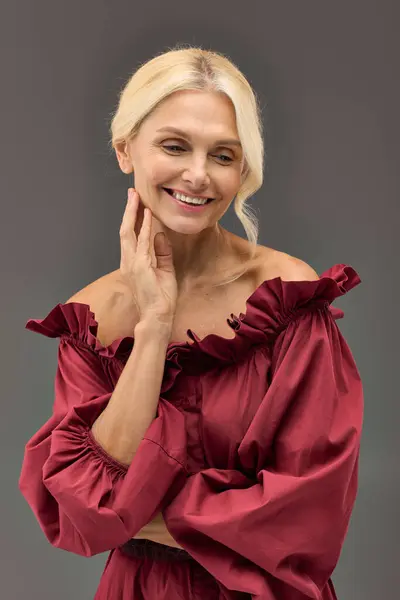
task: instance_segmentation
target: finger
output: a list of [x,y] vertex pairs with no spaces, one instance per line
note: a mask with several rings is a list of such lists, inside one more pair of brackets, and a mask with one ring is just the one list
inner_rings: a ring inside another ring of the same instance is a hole
[[150,255],[150,243],[151,233],[152,215],[150,209],[146,207],[144,210],[144,214],[143,221],[139,235],[137,241],[137,251],[144,255]]
[[130,187],[128,194],[128,200],[125,213],[129,220],[129,217],[132,225],[135,226],[138,214],[139,204],[140,204],[139,195],[136,190]]
[[137,242],[135,230],[135,225],[139,201],[139,197],[137,192],[133,191],[133,194],[128,194],[128,201],[127,201],[120,229],[121,257],[121,267],[125,269],[125,265],[131,264],[134,259],[136,252]]
[[133,234],[135,241],[136,246],[136,239],[135,226],[137,217],[138,209],[138,196],[137,192],[128,193],[128,199],[126,204],[124,213],[120,228],[120,232],[125,238],[130,236],[128,234]]
[[139,196],[137,192],[131,188],[128,191],[128,197],[123,217],[122,224],[125,220],[129,220],[135,224],[137,216],[139,201]]

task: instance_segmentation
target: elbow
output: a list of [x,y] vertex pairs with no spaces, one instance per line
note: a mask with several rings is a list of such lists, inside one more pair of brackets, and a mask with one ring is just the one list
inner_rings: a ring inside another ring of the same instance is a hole
[[124,523],[117,513],[110,509],[105,509],[83,506],[76,509],[73,513],[68,512],[70,507],[65,506],[64,510],[59,509],[57,523],[52,530],[47,527],[47,536],[51,544],[55,547],[71,552],[80,556],[91,557],[112,550],[126,542],[137,533],[129,525]]
[[58,506],[57,510],[52,512],[51,516],[42,511],[36,515],[45,536],[52,546],[83,557],[91,557],[112,550],[126,542],[131,536],[122,525],[116,514],[114,519],[101,520],[98,515],[89,510],[83,511],[79,515],[69,516]]
[[72,553],[79,556],[89,558],[94,556],[111,550],[118,546],[114,545],[106,545],[97,538],[84,538],[76,532],[76,534],[72,536],[64,536],[60,534],[54,537],[46,534],[47,539],[53,547]]
[[48,490],[42,486],[39,493],[32,494],[32,485],[29,491],[24,484],[20,484],[20,489],[28,503],[41,529],[48,541],[53,547],[64,550],[83,557],[91,557],[111,550],[123,544],[138,532],[130,531],[129,524],[125,524],[116,512],[109,508],[103,507],[87,506],[75,496],[74,498],[64,489],[62,494],[59,490],[57,500]]

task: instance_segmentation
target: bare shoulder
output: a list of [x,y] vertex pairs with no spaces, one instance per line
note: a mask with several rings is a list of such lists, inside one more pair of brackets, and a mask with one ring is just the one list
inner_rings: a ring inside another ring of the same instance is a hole
[[115,287],[116,273],[115,271],[106,274],[91,282],[71,296],[65,303],[79,302],[89,304],[90,306],[94,305],[98,306],[107,301],[109,295]]
[[282,279],[288,281],[308,281],[319,280],[320,278],[314,268],[301,259],[281,252],[282,256]]
[[93,281],[70,297],[64,304],[76,302],[88,305],[98,324],[98,329],[97,336],[101,343],[106,346],[112,343],[115,339],[128,335],[133,335],[133,330],[135,325],[136,313],[133,302],[120,278],[120,271],[117,269]]
[[271,279],[278,277],[285,281],[308,281],[319,280],[320,278],[314,268],[301,259],[275,249],[264,246],[261,246],[260,251],[264,258],[264,268],[262,276],[265,279]]

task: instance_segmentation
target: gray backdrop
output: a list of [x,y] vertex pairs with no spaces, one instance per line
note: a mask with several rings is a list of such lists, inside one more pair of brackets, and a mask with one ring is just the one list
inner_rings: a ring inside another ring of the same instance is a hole
[[[116,105],[118,89],[139,63],[180,42],[199,44],[228,54],[242,69],[258,93],[264,111],[267,166],[263,188],[251,200],[260,219],[260,242],[300,257],[320,272],[339,262],[350,264],[358,271],[363,283],[334,304],[345,311],[345,318],[338,323],[355,356],[365,387],[365,411],[358,497],[345,546],[333,576],[339,600],[394,600],[399,598],[399,561],[398,408],[398,274],[400,90],[399,77],[399,3],[382,0],[225,2],[105,1],[16,0],[2,3],[1,30],[2,174],[1,178],[2,350],[1,454],[2,458],[1,521],[1,600],[92,600],[107,554],[87,559],[53,548],[45,538],[17,486],[25,442],[50,417],[58,340],[51,340],[23,329],[28,318],[42,318],[57,304],[94,279],[120,266],[119,230],[130,182],[107,149],[109,116]],[[244,232],[231,209],[221,224],[244,237]]]

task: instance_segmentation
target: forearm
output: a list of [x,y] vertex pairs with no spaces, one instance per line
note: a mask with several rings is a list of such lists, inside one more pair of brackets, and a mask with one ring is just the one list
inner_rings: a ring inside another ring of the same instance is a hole
[[107,453],[118,461],[126,465],[130,464],[146,431],[156,415],[165,364],[165,359],[172,328],[155,323],[139,322],[134,329],[135,341],[132,351],[120,376],[114,391],[107,406],[94,423],[92,427],[92,433],[95,439],[104,449]]
[[183,549],[175,540],[171,535],[166,526],[162,513],[158,513],[153,520],[143,527],[134,537],[134,539],[147,539],[154,542],[164,545],[178,548]]

